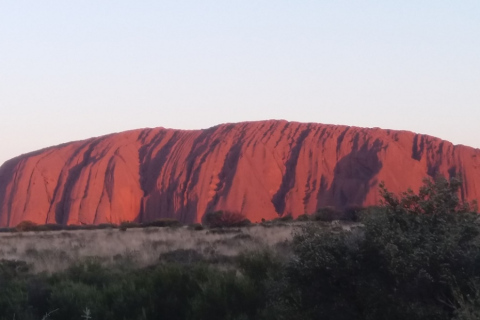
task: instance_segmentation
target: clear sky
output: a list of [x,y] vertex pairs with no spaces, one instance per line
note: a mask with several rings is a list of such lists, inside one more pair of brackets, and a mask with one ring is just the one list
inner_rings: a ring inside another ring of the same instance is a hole
[[225,1],[81,0],[1,0],[0,5],[0,164],[17,155],[52,145],[130,129],[159,126],[184,129],[205,128],[221,123],[251,120],[274,119],[408,130],[433,135],[456,143],[479,147],[478,126],[480,119],[480,0],[335,1],[231,0]]

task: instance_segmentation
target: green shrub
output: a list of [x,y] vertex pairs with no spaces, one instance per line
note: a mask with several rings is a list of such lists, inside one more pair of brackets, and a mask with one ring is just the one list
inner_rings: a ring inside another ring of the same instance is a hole
[[145,222],[140,225],[143,227],[178,227],[182,225],[178,220],[170,218],[161,218],[163,219],[158,219],[153,221]]
[[29,267],[26,262],[15,260],[5,260],[1,259],[0,264],[0,319],[10,319],[16,315],[20,317],[22,316],[26,317],[28,313],[25,312],[28,301],[27,295],[26,280],[27,274],[28,276]]
[[63,319],[82,320],[81,316],[86,307],[92,310],[92,314],[95,318],[99,316],[105,308],[102,304],[102,294],[103,288],[99,288],[82,282],[68,280],[64,280],[54,285],[49,299],[49,303],[51,310],[59,310],[51,315],[51,319]]
[[80,225],[68,225],[64,226],[64,229],[67,230],[95,230],[96,228],[96,226],[94,225],[87,225],[84,224]]
[[64,227],[62,225],[58,224],[46,224],[44,225],[39,225],[34,228],[34,231],[59,231],[64,229]]
[[9,260],[1,259],[0,262],[0,281],[5,281],[10,278],[14,278],[20,275],[24,275],[28,272],[30,268],[28,264],[24,261],[18,260]]
[[243,227],[247,226],[251,224],[250,220],[246,219],[245,215],[238,212],[228,211],[217,211],[215,212],[208,213],[204,215],[203,220],[204,224],[211,228],[232,227]]
[[122,221],[119,226],[119,228],[121,231],[125,231],[129,228],[139,228],[143,226],[140,223],[128,221]]
[[188,229],[198,231],[204,230],[205,229],[203,225],[199,223],[194,223],[196,224],[192,224],[188,226]]
[[329,206],[320,208],[314,213],[313,218],[316,221],[321,221],[330,222],[334,220],[342,220],[343,218],[343,213],[335,208],[336,207]]
[[289,215],[282,216],[278,218],[277,218],[273,220],[284,222],[288,222],[293,221],[293,218],[291,214],[287,214]]
[[172,263],[187,264],[191,264],[201,262],[205,260],[202,254],[193,249],[176,249],[178,250],[169,251],[161,254],[159,259],[163,262]]
[[299,215],[296,220],[299,221],[308,221],[312,220],[312,219],[311,215],[310,215],[306,213]]
[[343,217],[339,220],[355,221],[353,222],[359,221],[362,213],[363,212],[365,211],[365,208],[361,206],[351,205],[353,206],[347,206],[343,211]]
[[328,232],[315,225],[307,225],[295,236],[293,246],[295,256],[287,266],[286,273],[277,301],[277,310],[281,310],[285,318],[294,317],[305,319],[449,319],[475,315],[478,293],[473,283],[480,278],[480,228],[477,214],[470,212],[474,205],[458,201],[459,182],[439,178],[434,182],[427,180],[417,195],[410,190],[397,197],[382,187],[381,192],[384,199],[384,207],[373,209],[362,217],[363,228],[338,233]]
[[241,253],[236,259],[236,262],[241,272],[256,283],[259,284],[265,281],[266,279],[275,277],[276,274],[280,274],[282,270],[282,263],[281,259],[277,256],[270,250],[263,250],[259,251],[250,251]]
[[101,223],[103,224],[99,224],[94,227],[96,229],[110,229],[117,228],[118,226],[114,224],[110,223]]
[[35,223],[31,221],[27,220],[21,222],[15,227],[16,231],[22,232],[25,231],[33,231],[38,225]]

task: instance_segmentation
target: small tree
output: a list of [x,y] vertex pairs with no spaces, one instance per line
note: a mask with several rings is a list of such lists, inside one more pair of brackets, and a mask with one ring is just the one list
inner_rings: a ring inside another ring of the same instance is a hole
[[313,216],[314,220],[321,221],[325,221],[330,222],[334,220],[342,220],[343,215],[341,211],[337,210],[335,207],[331,206],[328,206],[317,209],[317,210]]
[[205,224],[211,228],[228,227],[239,227],[249,225],[251,222],[242,214],[238,212],[230,211],[214,211],[216,212],[206,213],[203,219]]
[[308,225],[293,238],[294,257],[288,265],[280,295],[276,300],[281,302],[281,309],[286,318],[290,316],[306,319],[451,319],[456,315],[474,314],[470,311],[479,302],[478,281],[480,277],[480,228],[475,203],[460,202],[458,195],[460,184],[457,180],[447,180],[441,177],[433,181],[426,179],[418,194],[409,190],[397,196],[390,192],[382,185],[380,191],[383,197],[383,206],[368,209],[362,219],[364,227],[348,232],[334,233],[326,231],[314,225]]
[[400,211],[405,213],[424,214],[431,215],[435,214],[437,215],[442,214],[476,212],[478,208],[476,200],[471,203],[465,201],[461,201],[458,196],[462,184],[460,180],[454,178],[449,181],[444,176],[439,176],[433,181],[427,178],[423,180],[424,184],[416,195],[411,189],[401,193],[400,197],[398,197],[386,189],[384,182],[380,183],[380,193],[383,199],[381,204],[391,212],[396,211]]
[[35,223],[29,220],[25,220],[21,222],[14,228],[18,231],[31,231],[35,230],[35,229],[38,225]]

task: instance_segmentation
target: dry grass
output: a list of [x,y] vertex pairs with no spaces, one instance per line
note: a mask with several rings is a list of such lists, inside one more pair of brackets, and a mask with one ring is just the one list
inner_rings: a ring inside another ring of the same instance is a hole
[[33,272],[40,272],[45,271],[50,273],[65,269],[73,263],[86,259],[95,259],[105,265],[130,265],[136,267],[143,267],[157,262],[172,252],[197,253],[208,260],[218,262],[235,256],[242,252],[252,250],[260,250],[267,247],[277,248],[280,252],[293,237],[293,232],[301,223],[254,225],[249,227],[229,229],[195,230],[186,227],[172,228],[160,228],[156,227],[142,228],[134,228],[123,231],[116,229],[59,231],[4,233],[0,234],[0,259],[17,260],[23,260],[30,264]]

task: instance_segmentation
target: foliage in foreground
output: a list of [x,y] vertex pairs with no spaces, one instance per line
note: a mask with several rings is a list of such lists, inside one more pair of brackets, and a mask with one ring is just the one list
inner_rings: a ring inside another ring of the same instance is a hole
[[464,203],[458,199],[459,182],[440,178],[433,182],[427,180],[417,195],[410,190],[397,197],[382,187],[383,206],[370,209],[362,218],[363,226],[347,231],[327,231],[312,221],[295,235],[292,245],[293,257],[283,262],[273,252],[267,251],[242,254],[227,268],[219,268],[205,264],[201,257],[190,257],[180,264],[173,262],[152,266],[146,269],[108,269],[92,260],[76,265],[63,272],[48,276],[28,274],[26,265],[20,262],[0,261],[0,319],[39,319],[53,310],[48,319],[80,319],[87,309],[92,319],[363,319],[440,319],[472,320],[480,318],[480,229],[475,204]]
[[364,227],[345,233],[327,233],[313,226],[307,227],[294,238],[295,257],[287,266],[285,276],[285,289],[279,294],[277,308],[281,309],[285,319],[478,319],[480,262],[480,228],[477,214],[472,212],[473,205],[459,201],[457,194],[460,183],[439,178],[434,182],[426,181],[418,195],[409,190],[398,198],[383,188],[384,206],[371,211],[363,217]]
[[146,269],[134,270],[107,269],[95,261],[89,261],[73,266],[64,272],[51,275],[29,275],[23,265],[5,261],[0,263],[0,319],[40,319],[51,311],[48,319],[81,319],[87,308],[92,319],[168,319],[256,319],[266,302],[264,282],[270,275],[270,270],[278,267],[277,260],[269,252],[258,252],[253,254],[238,256],[237,270],[221,270],[201,263],[193,264],[159,264]]

